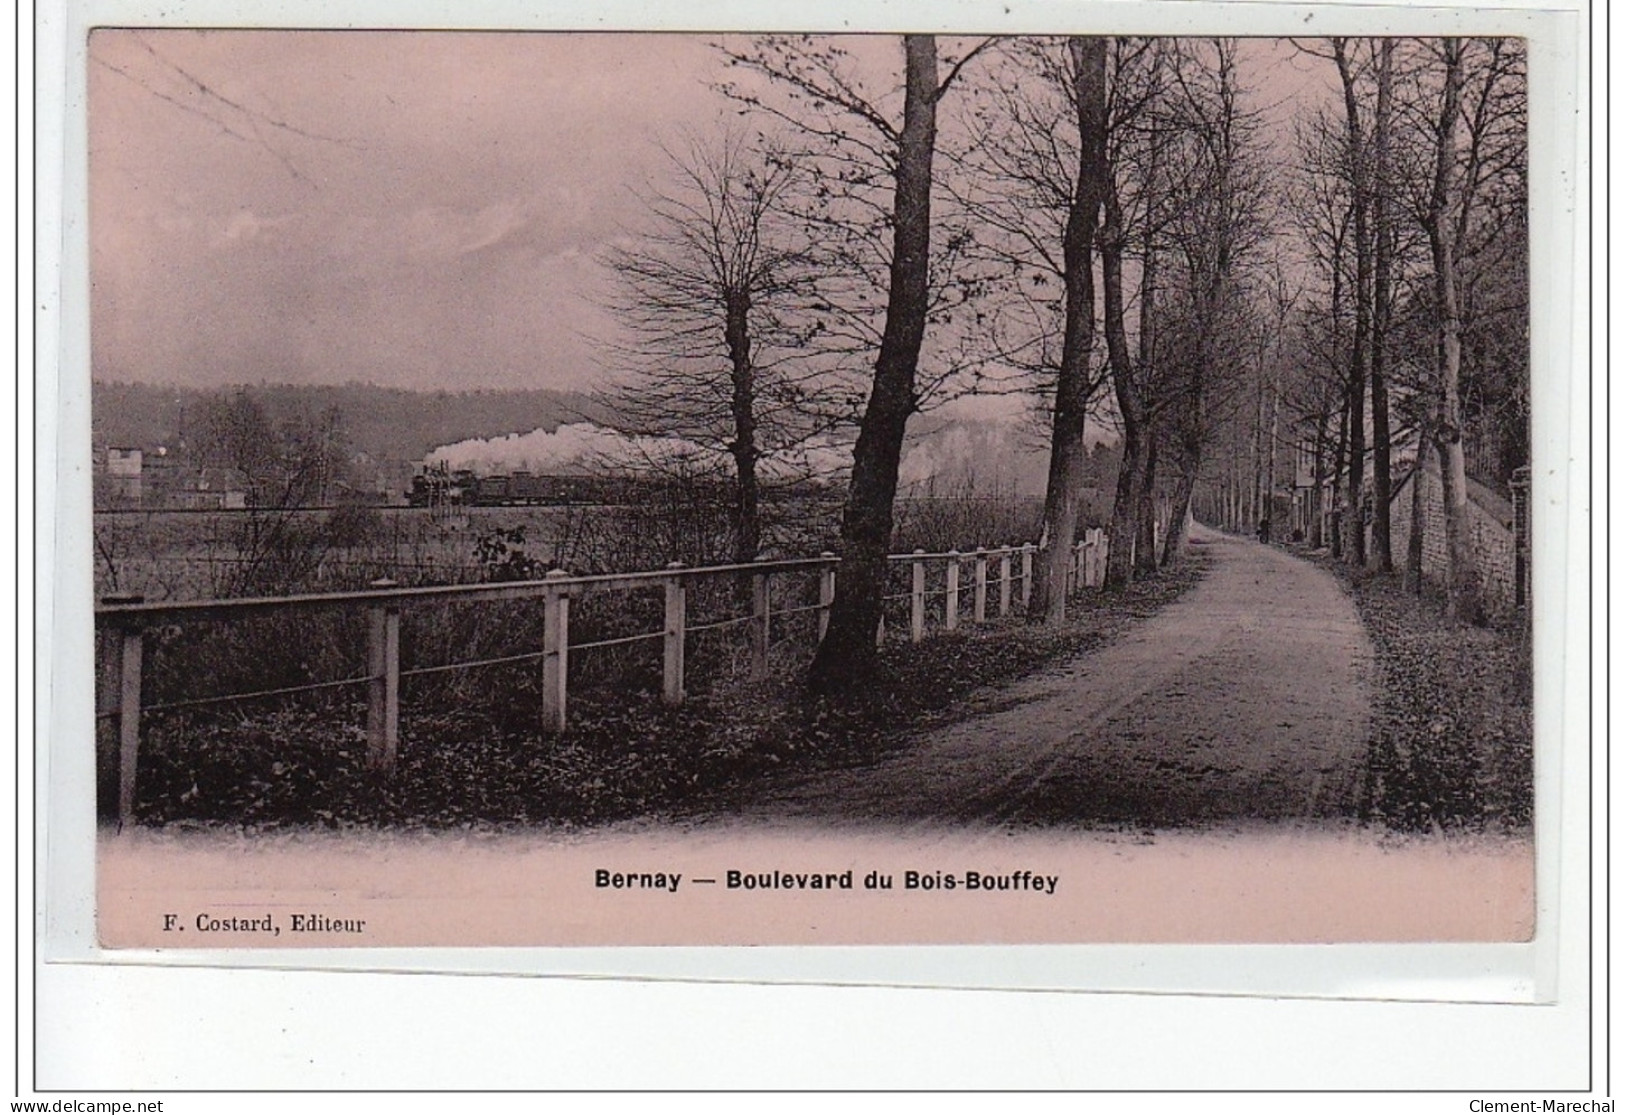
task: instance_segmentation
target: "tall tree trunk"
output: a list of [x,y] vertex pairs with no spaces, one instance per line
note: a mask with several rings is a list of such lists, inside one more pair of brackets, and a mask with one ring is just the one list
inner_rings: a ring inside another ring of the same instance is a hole
[[1354,295],[1355,327],[1349,366],[1349,451],[1346,481],[1348,509],[1344,526],[1346,560],[1357,567],[1365,565],[1365,539],[1363,514],[1365,439],[1365,392],[1370,338],[1372,261],[1369,213],[1368,162],[1353,75],[1346,50],[1347,40],[1333,39],[1334,51],[1343,89],[1348,149],[1352,175],[1351,196],[1354,224],[1356,274]]
[[1136,575],[1154,575],[1159,567],[1156,543],[1156,490],[1159,435],[1153,430],[1148,432],[1143,474],[1139,487],[1135,534],[1134,570]]
[[1067,43],[1073,69],[1073,98],[1080,143],[1079,165],[1063,238],[1065,293],[1063,347],[1057,379],[1051,451],[1044,519],[1048,547],[1035,583],[1029,616],[1053,625],[1065,622],[1066,580],[1077,530],[1078,507],[1086,455],[1084,436],[1090,386],[1090,364],[1094,341],[1094,288],[1092,251],[1106,176],[1105,121],[1107,41],[1100,38],[1073,38]]
[[1133,581],[1133,560],[1136,517],[1144,468],[1144,452],[1138,427],[1131,429],[1125,421],[1122,456],[1114,496],[1110,545],[1108,549],[1106,583],[1107,587],[1120,587]]
[[1431,438],[1430,425],[1426,423],[1418,436],[1417,455],[1411,479],[1410,531],[1408,540],[1404,579],[1404,587],[1409,592],[1420,594],[1423,587],[1423,560],[1426,520],[1425,488],[1426,476],[1425,464]]
[[1317,416],[1315,422],[1315,438],[1312,469],[1311,514],[1309,525],[1309,534],[1311,547],[1318,550],[1325,545],[1323,522],[1323,488],[1325,480],[1325,451],[1326,445],[1325,416]]
[[[1102,267],[1105,336],[1115,396],[1123,428],[1123,451],[1113,509],[1111,541],[1108,551],[1106,582],[1108,587],[1123,587],[1134,580],[1136,522],[1145,472],[1146,445],[1148,438],[1146,408],[1138,385],[1136,362],[1127,341],[1122,271],[1124,239],[1123,218],[1115,190],[1109,186],[1104,201],[1104,221],[1099,242]],[[1141,347],[1144,351],[1146,339],[1142,328]],[[1142,289],[1142,305],[1147,295]]]
[[1392,311],[1394,235],[1390,202],[1390,163],[1392,66],[1394,41],[1385,37],[1379,46],[1378,95],[1374,128],[1375,160],[1372,197],[1375,249],[1370,378],[1372,416],[1373,500],[1372,560],[1379,573],[1393,573],[1391,506],[1392,494],[1392,444],[1387,386],[1387,337]]
[[1170,565],[1181,553],[1188,535],[1188,523],[1196,480],[1201,468],[1201,444],[1186,445],[1171,505],[1166,538],[1162,549],[1161,564],[1165,566]]
[[1435,130],[1436,162],[1427,225],[1433,260],[1439,339],[1437,350],[1439,394],[1439,413],[1434,438],[1439,455],[1448,571],[1447,590],[1451,614],[1466,622],[1482,623],[1483,615],[1476,560],[1470,547],[1460,393],[1461,326],[1456,277],[1455,181],[1456,133],[1463,80],[1461,39],[1447,38],[1442,43],[1446,64],[1443,102]]
[[[1271,542],[1273,533],[1277,528],[1274,522],[1275,496],[1277,480],[1277,455],[1279,432],[1279,419],[1280,401],[1278,384],[1275,377],[1278,373],[1276,365],[1272,365],[1270,376],[1270,394],[1266,483],[1266,500],[1264,542]],[[1289,531],[1293,528],[1289,526],[1278,529]]]
[[[1321,529],[1323,540],[1333,559],[1341,559],[1343,535],[1337,509],[1342,500],[1340,493],[1347,439],[1348,419],[1347,385],[1345,381],[1340,394],[1337,431],[1335,439],[1327,432],[1331,453],[1331,472],[1323,475],[1330,490],[1319,492]],[[1330,316],[1332,335],[1331,364],[1336,375],[1342,377],[1344,282],[1343,256],[1346,236],[1339,234],[1334,238],[1331,265]],[[1329,413],[1323,421],[1332,421]]]
[[827,633],[813,660],[809,679],[815,691],[840,692],[873,675],[876,636],[880,623],[899,466],[907,420],[917,405],[915,378],[927,317],[931,186],[938,88],[935,36],[904,36],[906,63],[904,121],[898,140],[894,210],[894,246],[890,270],[886,320],[871,391],[855,445],[852,475],[842,525],[843,549]]
[[730,446],[736,469],[736,496],[734,510],[734,558],[737,563],[755,562],[760,550],[759,486],[756,468],[758,457],[756,430],[756,375],[751,353],[749,326],[750,301],[748,293],[738,292],[727,298],[725,318],[725,337],[731,365],[731,407],[735,433]]
[[1265,384],[1265,363],[1262,357],[1264,349],[1261,342],[1259,351],[1260,359],[1255,370],[1256,387],[1252,434],[1252,481],[1255,516],[1255,531],[1261,532],[1262,526],[1265,485],[1264,471],[1266,395]]
[[1343,498],[1338,492],[1344,476],[1348,445],[1349,429],[1349,409],[1346,395],[1341,415],[1338,439],[1334,456],[1332,485],[1334,496],[1333,521],[1330,525],[1331,543],[1331,556],[1335,559],[1342,559],[1345,552],[1344,546],[1345,534],[1344,520],[1350,512],[1342,506]]
[[1234,474],[1234,481],[1238,494],[1240,509],[1237,528],[1250,533],[1255,525],[1254,514],[1256,487],[1256,474],[1244,475],[1239,461],[1233,458],[1232,466]]

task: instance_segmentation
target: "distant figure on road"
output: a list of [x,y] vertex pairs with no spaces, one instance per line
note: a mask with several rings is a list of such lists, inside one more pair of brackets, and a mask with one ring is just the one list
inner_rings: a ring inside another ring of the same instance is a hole
[[1259,520],[1256,533],[1257,540],[1264,543],[1269,543],[1271,539],[1271,525],[1270,518],[1266,515]]

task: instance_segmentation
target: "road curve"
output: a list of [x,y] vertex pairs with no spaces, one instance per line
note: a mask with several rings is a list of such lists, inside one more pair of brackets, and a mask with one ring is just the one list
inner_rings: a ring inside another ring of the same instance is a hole
[[1359,788],[1373,698],[1372,646],[1347,595],[1331,575],[1276,548],[1198,528],[1191,541],[1212,556],[1211,570],[1199,585],[1116,642],[1011,686],[1000,708],[926,735],[875,765],[770,785],[746,810],[747,817],[801,821],[1165,826],[1335,817],[1352,813]]

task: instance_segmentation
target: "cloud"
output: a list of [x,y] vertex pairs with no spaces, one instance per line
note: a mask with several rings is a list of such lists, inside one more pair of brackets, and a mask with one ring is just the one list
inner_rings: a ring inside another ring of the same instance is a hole
[[504,199],[477,209],[465,210],[443,207],[422,207],[411,213],[404,223],[407,250],[413,255],[446,258],[465,255],[493,245],[526,228],[532,219],[525,206],[513,199]]
[[[313,383],[360,379],[414,389],[539,387],[590,388],[597,369],[584,336],[608,332],[589,264],[607,240],[638,221],[633,186],[662,167],[657,137],[703,122],[718,110],[707,76],[715,62],[702,36],[255,31],[107,30],[94,33],[89,80],[93,373],[102,377],[213,386],[260,379]],[[245,109],[207,101],[177,69]]]
[[[220,232],[211,238],[210,247],[219,248],[250,243],[264,239],[268,232],[290,223],[291,217],[272,218],[264,217],[250,209],[243,208],[231,213]],[[185,233],[190,227],[190,222],[184,219],[177,221],[160,221],[159,228],[166,232]]]

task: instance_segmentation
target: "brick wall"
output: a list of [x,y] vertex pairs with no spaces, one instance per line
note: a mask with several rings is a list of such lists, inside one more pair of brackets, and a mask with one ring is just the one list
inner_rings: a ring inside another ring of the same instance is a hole
[[[1487,608],[1493,613],[1506,613],[1518,606],[1517,578],[1518,571],[1514,503],[1472,479],[1468,480],[1469,541],[1477,560]],[[1445,581],[1448,568],[1446,552],[1442,484],[1437,467],[1430,461],[1422,479],[1424,510],[1422,565],[1424,578],[1439,585]],[[1411,484],[1416,481],[1414,470],[1396,487],[1392,502],[1392,555],[1396,568],[1403,568],[1409,548],[1413,498]]]

